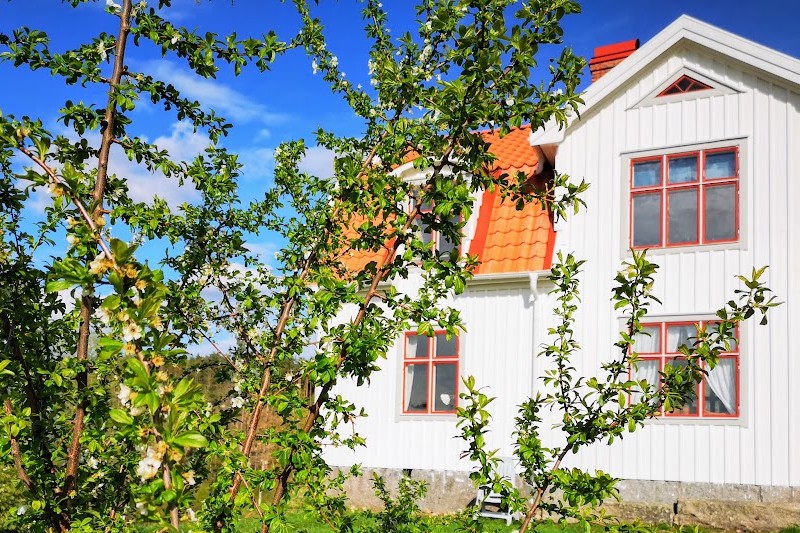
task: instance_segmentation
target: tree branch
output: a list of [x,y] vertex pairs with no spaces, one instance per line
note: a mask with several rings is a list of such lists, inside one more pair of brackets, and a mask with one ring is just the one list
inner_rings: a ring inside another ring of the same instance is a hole
[[[132,0],[124,0],[120,15],[120,23],[116,45],[113,72],[108,84],[110,85],[104,119],[105,126],[102,132],[102,139],[98,159],[98,171],[93,194],[94,206],[94,216],[102,215],[104,194],[107,181],[110,149],[114,138],[114,127],[116,115],[116,99],[115,95],[125,69],[124,62],[126,45],[131,26]],[[79,400],[73,422],[72,438],[67,455],[63,492],[68,499],[66,513],[72,506],[73,499],[71,495],[75,490],[80,456],[80,440],[83,432],[87,401],[82,396],[88,383],[88,370],[85,366],[79,372],[76,378],[76,383]],[[86,363],[88,358],[88,346],[92,297],[85,293],[81,300],[79,339],[76,354],[77,360]],[[70,518],[65,514],[61,526],[62,531],[68,531]]]

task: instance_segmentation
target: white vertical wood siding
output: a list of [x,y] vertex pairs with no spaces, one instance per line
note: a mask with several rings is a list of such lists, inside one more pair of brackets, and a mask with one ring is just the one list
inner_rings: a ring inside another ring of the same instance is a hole
[[[488,447],[502,450],[501,455],[509,455],[512,450],[513,419],[518,405],[529,393],[532,387],[532,345],[534,306],[529,287],[501,289],[471,288],[453,300],[452,305],[460,310],[469,330],[462,335],[460,369],[461,376],[474,375],[481,386],[487,387],[489,394],[498,397],[489,409],[495,416],[492,432],[488,437]],[[337,386],[336,392],[351,400],[359,407],[363,407],[369,416],[356,421],[356,430],[367,439],[367,447],[354,451],[332,448],[326,450],[326,457],[330,465],[345,466],[357,463],[365,467],[402,468],[441,470],[470,470],[469,463],[458,458],[465,447],[463,441],[457,438],[456,417],[447,415],[401,416],[402,360],[402,343],[399,339],[385,361],[380,361],[381,370],[375,373],[369,386],[357,387],[353,381],[344,382]],[[399,282],[399,290],[406,284]]]
[[[751,320],[742,330],[741,393],[742,423],[727,425],[706,421],[685,424],[657,422],[611,446],[597,445],[571,461],[589,469],[599,468],[622,478],[743,484],[800,485],[800,237],[800,96],[796,88],[716,56],[689,49],[678,49],[656,64],[652,71],[632,81],[570,128],[556,155],[556,168],[577,178],[585,177],[592,185],[585,197],[589,209],[558,228],[556,248],[587,259],[583,279],[583,304],[577,333],[584,348],[578,367],[594,373],[611,352],[619,317],[610,304],[612,277],[625,256],[626,188],[623,152],[654,150],[681,144],[744,138],[741,174],[741,249],[683,251],[679,248],[650,257],[660,265],[656,293],[663,303],[650,316],[709,313],[720,307],[740,287],[734,276],[750,272],[754,266],[770,265],[766,281],[785,304],[770,313],[769,326],[761,327]],[[697,99],[631,108],[681,67],[691,68],[736,90],[737,94],[706,96],[697,91]]]

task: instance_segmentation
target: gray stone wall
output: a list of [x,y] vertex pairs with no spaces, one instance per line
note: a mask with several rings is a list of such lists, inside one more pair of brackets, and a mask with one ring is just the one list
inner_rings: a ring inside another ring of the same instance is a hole
[[[608,513],[628,521],[636,519],[653,524],[696,525],[728,531],[771,531],[800,524],[800,487],[784,487],[630,480],[621,480],[618,485],[621,502],[607,502],[604,506]],[[429,491],[420,506],[426,512],[434,514],[452,513],[463,509],[475,499],[476,492],[466,472],[454,472],[423,470],[411,470],[411,478],[425,480]],[[351,508],[379,510],[382,504],[373,493],[372,474],[376,473],[384,477],[389,488],[395,489],[403,471],[392,469],[365,469],[362,477],[349,479],[345,487]],[[518,478],[518,486],[523,486]]]

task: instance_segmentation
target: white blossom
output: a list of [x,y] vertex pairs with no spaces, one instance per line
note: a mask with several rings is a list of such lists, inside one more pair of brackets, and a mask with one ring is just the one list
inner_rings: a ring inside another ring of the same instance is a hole
[[110,321],[113,315],[107,308],[103,307],[99,307],[94,313],[94,317],[100,320],[101,323],[106,326],[110,325]]
[[93,469],[97,469],[99,466],[99,461],[93,456],[92,456],[87,459],[87,466],[88,466]]
[[28,507],[25,505],[21,505],[17,510],[17,515],[20,516],[24,515],[27,511]]
[[194,475],[195,474],[193,470],[190,470],[182,474],[182,476],[187,485],[193,486],[197,483],[196,482]]
[[236,409],[240,408],[244,406],[245,402],[244,398],[243,398],[239,396],[236,396],[231,399],[231,407]]
[[112,0],[106,0],[106,7],[111,8],[114,12],[118,12],[121,11],[121,5],[116,3]]
[[120,384],[120,390],[117,396],[123,406],[127,406],[130,402],[131,388],[124,384]]
[[515,100],[514,99],[509,97],[505,100],[505,104],[508,106],[512,106],[515,104]]
[[134,322],[130,322],[124,326],[123,331],[123,340],[126,342],[130,342],[137,339],[140,339],[142,335],[141,327]]
[[315,58],[312,62],[312,72],[315,76],[316,75],[319,69]]
[[368,74],[371,76],[375,71],[375,63],[370,59],[368,62]]
[[104,273],[113,263],[106,256],[104,252],[96,256],[90,263],[89,268],[89,272],[94,275],[98,275]]
[[334,55],[334,56],[331,57],[330,64],[332,68],[336,68],[338,65],[338,57]]
[[75,246],[79,241],[78,237],[72,234],[68,234],[66,238],[67,241],[70,246]]
[[139,462],[137,469],[137,475],[144,481],[151,479],[157,475],[162,463],[158,453],[152,447],[148,447],[145,457]]

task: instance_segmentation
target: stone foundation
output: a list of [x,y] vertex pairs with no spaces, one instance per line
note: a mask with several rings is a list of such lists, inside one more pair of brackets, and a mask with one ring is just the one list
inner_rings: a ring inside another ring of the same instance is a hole
[[[727,485],[707,483],[690,483],[655,481],[622,480],[617,484],[621,501],[605,503],[604,507],[609,514],[626,521],[637,519],[650,524],[695,525],[727,531],[771,531],[800,524],[800,487],[780,487],[749,485]],[[412,479],[424,480],[428,487],[427,495],[420,503],[422,510],[432,514],[447,514],[462,510],[474,500],[476,492],[466,472],[411,470]],[[348,480],[345,486],[350,504],[353,508],[378,510],[383,506],[375,495],[372,485],[372,476],[374,472],[384,477],[390,489],[395,489],[403,471],[394,469],[365,469],[362,477]]]

